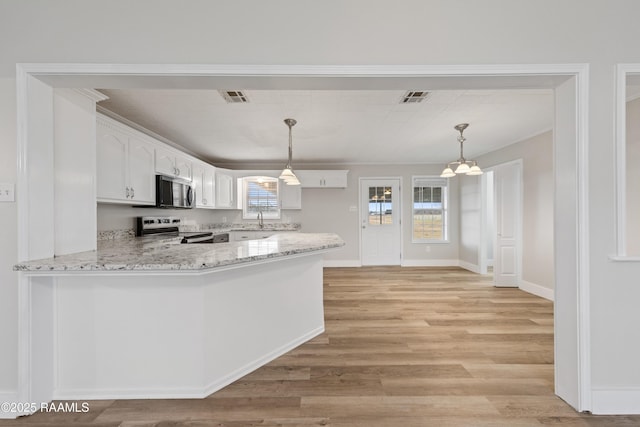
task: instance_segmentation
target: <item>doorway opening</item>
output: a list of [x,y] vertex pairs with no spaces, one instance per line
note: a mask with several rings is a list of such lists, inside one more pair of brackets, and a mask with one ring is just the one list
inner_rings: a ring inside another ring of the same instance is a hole
[[[50,105],[51,89],[57,87],[93,88],[142,87],[144,78],[148,78],[147,85],[163,85],[169,88],[203,85],[214,87],[232,79],[241,82],[243,87],[344,87],[353,88],[411,86],[439,88],[456,87],[479,88],[547,87],[555,90],[556,109],[554,135],[555,140],[554,155],[556,162],[563,165],[563,180],[556,176],[554,181],[555,205],[555,229],[564,231],[554,235],[556,259],[562,253],[562,262],[556,262],[556,306],[555,345],[556,393],[579,411],[590,410],[590,314],[588,272],[588,201],[587,180],[588,66],[581,64],[537,65],[401,66],[265,66],[70,64],[18,64],[17,76],[18,153],[20,160],[18,178],[18,246],[20,261],[48,256],[55,242],[54,227],[43,225],[42,218],[54,218],[55,208],[50,189],[54,171],[50,164],[40,165],[37,159],[52,151],[53,138],[44,123],[51,123],[52,111],[44,105]],[[29,290],[37,283],[48,286],[44,281],[20,277],[19,379],[22,401],[50,400],[52,390],[45,377],[36,375],[50,362],[46,341],[41,341],[31,328],[32,311]],[[37,353],[43,357],[32,359]]]

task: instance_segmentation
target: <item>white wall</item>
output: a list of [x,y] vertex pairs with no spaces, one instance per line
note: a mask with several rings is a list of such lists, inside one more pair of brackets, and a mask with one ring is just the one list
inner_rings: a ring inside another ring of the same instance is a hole
[[[0,228],[0,326],[0,381],[0,397],[4,393],[12,393],[16,391],[17,385],[17,352],[18,315],[17,306],[18,297],[17,286],[17,273],[12,271],[12,266],[18,261],[17,250],[17,207],[15,202],[0,202],[0,219],[3,224]],[[3,153],[0,157],[0,182],[15,184],[17,179],[16,166],[16,102],[15,79],[1,78],[0,83],[0,145]]]
[[[214,2],[194,0],[177,3],[167,0],[88,2],[61,0],[54,2],[7,0],[0,2],[0,78],[14,79],[16,62],[287,64],[526,64],[583,63],[589,64],[588,135],[589,182],[588,279],[590,284],[592,385],[595,392],[610,390],[640,394],[640,340],[631,338],[640,319],[638,308],[640,263],[613,263],[608,257],[615,252],[614,145],[614,70],[616,63],[640,63],[638,14],[640,3],[634,0],[590,1],[525,0],[515,3],[511,0],[406,0],[398,3],[381,0],[276,0],[271,2],[226,0]],[[2,87],[2,152],[15,154],[15,118],[13,80],[4,80]],[[9,343],[1,349],[0,372],[8,372],[0,380],[8,386],[14,385],[15,351]],[[15,236],[9,231],[8,239],[0,241],[2,260],[15,258]],[[1,207],[7,230],[15,230],[15,208],[11,205]],[[12,318],[16,300],[1,299],[2,315]],[[16,180],[11,160],[0,174],[10,180]],[[242,16],[242,27],[234,20],[218,19],[223,16]],[[8,273],[10,288],[13,275]]]
[[55,255],[61,255],[96,249],[96,202],[96,146],[95,142],[96,128],[95,100],[70,89],[55,89],[54,94],[54,120],[55,210]]
[[450,182],[458,181],[460,188],[460,193],[459,202],[460,206],[459,225],[460,233],[459,242],[459,256],[461,266],[471,271],[479,272],[481,236],[482,204],[481,181],[479,176],[457,176],[450,179]]

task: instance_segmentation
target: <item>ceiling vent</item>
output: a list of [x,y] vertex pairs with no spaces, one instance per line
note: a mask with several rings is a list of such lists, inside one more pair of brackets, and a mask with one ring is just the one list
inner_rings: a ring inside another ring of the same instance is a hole
[[225,91],[220,90],[219,92],[224,99],[229,103],[248,103],[249,100],[245,92],[239,90],[235,90]]
[[429,94],[429,92],[425,91],[407,91],[402,97],[400,101],[401,104],[410,103],[419,103],[426,99]]

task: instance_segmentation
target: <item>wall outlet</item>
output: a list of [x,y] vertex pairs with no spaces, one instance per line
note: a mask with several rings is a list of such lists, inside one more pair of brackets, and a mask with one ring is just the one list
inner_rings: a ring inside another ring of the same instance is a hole
[[426,247],[425,245],[425,250],[427,253],[431,252],[431,246],[427,245]]
[[11,183],[0,183],[0,202],[14,202],[15,200],[15,184]]
[[349,206],[349,212],[357,212],[358,209],[356,205],[353,205]]
[[227,222],[227,217],[225,216],[222,217],[222,222],[225,223]]

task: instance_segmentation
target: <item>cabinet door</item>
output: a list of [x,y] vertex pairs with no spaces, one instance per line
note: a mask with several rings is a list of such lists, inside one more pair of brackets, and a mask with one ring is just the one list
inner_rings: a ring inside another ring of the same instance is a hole
[[326,171],[323,178],[323,186],[329,188],[347,188],[347,172],[349,171],[343,170],[332,170],[330,171]]
[[233,208],[233,177],[224,173],[216,172],[215,188],[216,194],[216,208]]
[[172,176],[176,176],[177,169],[176,168],[176,157],[174,152],[160,148],[156,148],[155,156],[155,169],[156,173],[164,175]]
[[300,182],[302,187],[309,188],[318,188],[323,187],[322,183],[324,178],[322,171],[304,170],[306,171],[296,171],[296,174]]
[[128,139],[127,135],[102,125],[98,121],[97,128],[97,178],[97,199],[116,201],[128,201],[127,180],[127,165]]
[[202,190],[203,194],[203,205],[207,207],[211,208],[215,207],[215,167],[211,166],[208,166],[204,169],[203,178]]
[[203,165],[197,164],[193,166],[192,174],[193,172],[193,180],[195,196],[195,200],[196,208],[204,207],[205,206],[203,201],[204,195],[203,196],[204,172],[205,166]]
[[215,169],[213,166],[202,163],[194,163],[192,171],[193,177],[193,181],[195,185],[196,203],[197,208],[214,208],[214,191]]
[[188,180],[192,180],[192,170],[193,166],[192,161],[185,157],[180,156],[176,156],[175,164],[176,168],[176,175],[180,178]]
[[301,209],[302,207],[301,197],[302,193],[301,189],[301,185],[287,185],[281,180],[279,188],[279,193],[281,209]]
[[141,204],[155,204],[155,167],[154,156],[155,152],[154,148],[150,143],[134,138],[129,138],[129,177],[130,199]]
[[347,188],[347,176],[348,170],[304,170],[302,171],[297,171],[296,173],[300,181],[303,188]]

